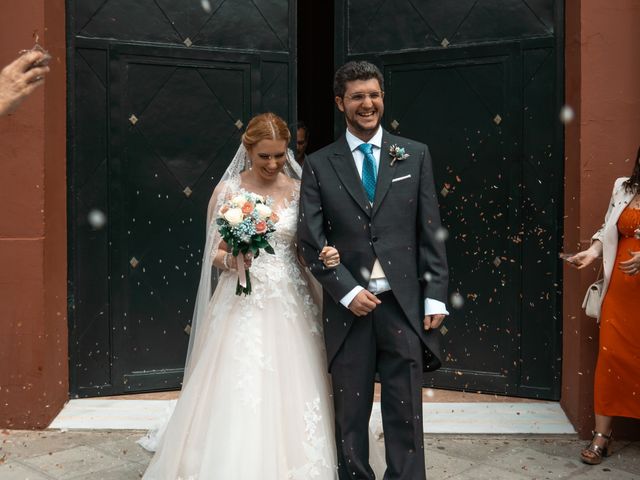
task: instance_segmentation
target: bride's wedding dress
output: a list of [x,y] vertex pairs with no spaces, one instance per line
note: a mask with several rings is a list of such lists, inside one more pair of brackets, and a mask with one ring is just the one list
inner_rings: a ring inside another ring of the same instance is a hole
[[334,480],[336,476],[333,419],[320,316],[303,271],[296,258],[295,240],[299,192],[294,188],[290,198],[274,208],[280,218],[272,242],[276,255],[262,252],[251,266],[252,295],[235,296],[237,273],[224,271],[206,308],[207,321],[201,323],[189,355],[187,376],[173,415],[161,434],[141,442],[147,449],[158,450],[144,476],[148,480],[312,480]]

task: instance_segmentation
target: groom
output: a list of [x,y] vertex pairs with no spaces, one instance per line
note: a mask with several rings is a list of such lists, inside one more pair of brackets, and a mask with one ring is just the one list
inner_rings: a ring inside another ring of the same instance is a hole
[[[339,476],[340,480],[374,479],[368,460],[368,424],[373,401],[375,373],[379,372],[387,468],[385,480],[420,480],[425,479],[422,419],[422,372],[439,368],[439,327],[446,314],[448,271],[444,245],[436,231],[441,228],[430,154],[426,145],[388,133],[380,126],[384,108],[383,76],[377,67],[367,61],[345,63],[335,74],[334,85],[335,103],[346,119],[347,131],[338,141],[309,156],[304,165],[301,190],[299,225],[299,252],[325,290],[322,321],[333,387]],[[340,253],[341,263],[327,269],[318,258],[324,244],[334,245]]]

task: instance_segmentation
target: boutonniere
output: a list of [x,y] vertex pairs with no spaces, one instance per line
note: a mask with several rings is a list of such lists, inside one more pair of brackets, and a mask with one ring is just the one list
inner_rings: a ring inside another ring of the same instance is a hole
[[390,165],[393,166],[396,161],[400,161],[405,159],[411,156],[405,152],[405,148],[394,144],[394,145],[390,146],[389,153],[391,160]]

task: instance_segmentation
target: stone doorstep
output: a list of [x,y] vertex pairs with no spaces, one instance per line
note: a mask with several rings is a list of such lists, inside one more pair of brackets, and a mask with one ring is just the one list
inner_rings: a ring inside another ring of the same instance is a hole
[[[461,434],[574,434],[575,431],[557,402],[519,402],[513,403],[497,402],[445,403],[425,402],[423,406],[423,428],[426,433]],[[102,399],[77,399],[69,401],[49,427],[59,429],[140,429],[144,430],[156,428],[170,416],[177,400],[124,400]],[[379,402],[374,402],[372,414],[372,429],[379,434],[382,430],[380,407]]]

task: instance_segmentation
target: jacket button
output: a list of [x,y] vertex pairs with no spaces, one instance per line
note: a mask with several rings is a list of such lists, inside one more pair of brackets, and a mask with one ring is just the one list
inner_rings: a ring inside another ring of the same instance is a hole
[[378,241],[378,237],[377,236],[373,236],[372,239],[373,242],[377,242]]

